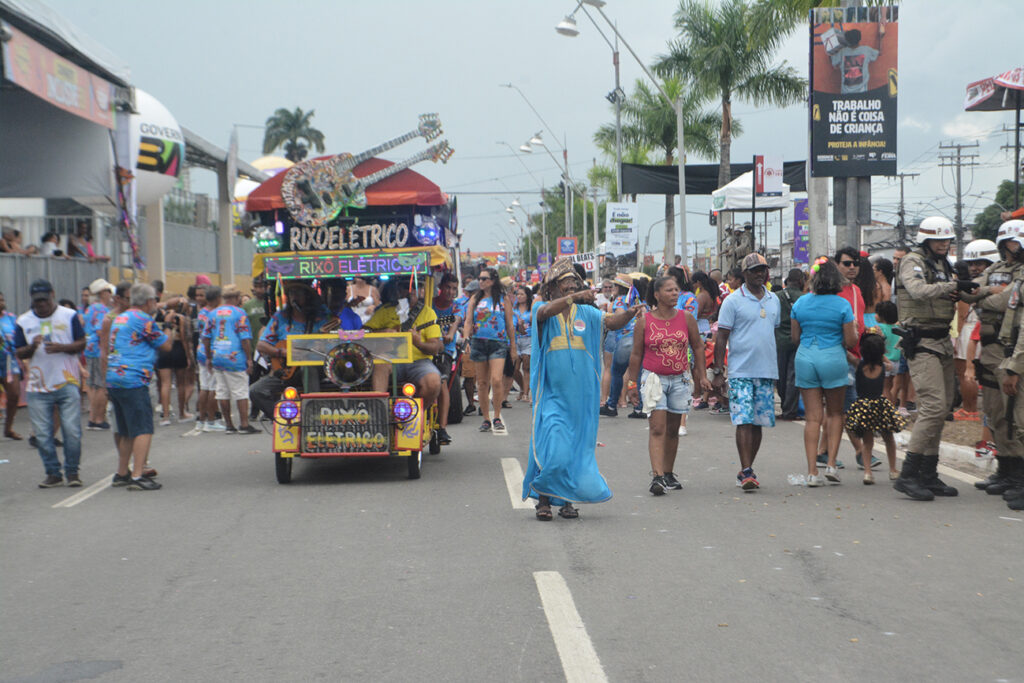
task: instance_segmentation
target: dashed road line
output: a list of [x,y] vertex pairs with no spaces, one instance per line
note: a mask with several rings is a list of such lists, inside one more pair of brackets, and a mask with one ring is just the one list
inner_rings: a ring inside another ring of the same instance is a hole
[[566,583],[561,574],[555,571],[538,571],[533,574],[547,619],[563,669],[567,683],[599,683],[607,681],[607,678]]
[[62,500],[50,507],[54,508],[68,508],[73,507],[110,487],[111,477],[108,476],[71,496]]
[[524,474],[520,465],[516,458],[502,458],[501,463],[508,492],[513,509],[523,509],[531,510],[535,507],[532,502],[522,500],[522,489]]

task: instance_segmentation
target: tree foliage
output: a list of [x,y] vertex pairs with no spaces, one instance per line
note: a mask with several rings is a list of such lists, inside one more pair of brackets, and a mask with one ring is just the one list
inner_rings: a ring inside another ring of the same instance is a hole
[[305,159],[311,146],[318,152],[323,152],[325,149],[323,132],[311,126],[311,120],[316,110],[304,111],[297,106],[293,112],[280,107],[267,119],[263,145],[263,153],[268,154],[283,146],[286,158],[295,163]]
[[731,181],[730,152],[735,123],[731,114],[734,97],[758,106],[785,106],[803,101],[807,94],[807,81],[785,62],[774,64],[775,54],[788,34],[795,28],[795,22],[773,24],[770,31],[761,31],[756,16],[766,16],[773,5],[780,18],[791,16],[796,10],[789,10],[786,6],[798,4],[778,1],[751,4],[746,0],[727,0],[714,4],[701,0],[681,0],[675,16],[675,25],[680,37],[670,43],[668,53],[660,57],[654,66],[657,73],[685,78],[699,97],[718,99],[721,107],[718,141],[720,166],[719,187]]

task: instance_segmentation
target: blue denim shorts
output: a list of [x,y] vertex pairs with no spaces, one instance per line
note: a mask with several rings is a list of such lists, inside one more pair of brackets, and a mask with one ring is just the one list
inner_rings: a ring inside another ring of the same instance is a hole
[[474,362],[485,362],[498,359],[504,360],[508,352],[509,346],[508,341],[492,339],[483,339],[474,337],[470,341],[470,359]]
[[[679,375],[658,375],[661,381],[662,395],[653,409],[655,411],[662,410],[681,415],[689,413],[693,389],[693,384],[689,371]],[[649,376],[654,374],[644,368],[641,377],[641,388],[647,381]]]
[[604,353],[614,353],[618,340],[618,331],[607,331],[603,340],[602,349]]
[[148,386],[130,388],[108,388],[108,396],[113,405],[116,421],[116,433],[129,438],[154,433],[153,418],[153,411]]

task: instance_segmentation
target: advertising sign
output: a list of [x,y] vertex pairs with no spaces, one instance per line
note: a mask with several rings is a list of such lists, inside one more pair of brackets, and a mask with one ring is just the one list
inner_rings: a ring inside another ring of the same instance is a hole
[[66,60],[5,22],[0,23],[10,39],[2,43],[4,74],[6,79],[63,110],[109,129],[114,129],[113,104],[114,86],[103,78],[97,76]]
[[416,274],[425,275],[429,273],[429,255],[425,251],[404,253],[331,254],[300,256],[268,256],[264,258],[264,267],[268,278],[297,279],[306,279],[332,277],[363,277],[371,275],[409,275]]
[[638,220],[639,220],[638,203],[617,203],[609,202],[606,206],[606,257],[613,260],[617,269],[622,270],[626,268],[635,269],[637,265]]
[[546,252],[538,253],[537,259],[538,267],[542,273],[546,273],[550,265],[550,254]]
[[559,256],[571,256],[577,252],[577,237],[558,237],[558,250]]
[[754,155],[754,191],[757,197],[774,197],[781,196],[783,191],[783,162],[781,156]]
[[795,263],[809,263],[809,222],[808,199],[801,199],[794,202],[794,234],[793,257]]
[[597,258],[595,253],[591,252],[581,253],[572,255],[571,259],[573,263],[580,263],[588,273],[597,271]]
[[896,174],[898,6],[874,7],[816,8],[810,12],[810,63],[811,175],[815,177],[861,177]]

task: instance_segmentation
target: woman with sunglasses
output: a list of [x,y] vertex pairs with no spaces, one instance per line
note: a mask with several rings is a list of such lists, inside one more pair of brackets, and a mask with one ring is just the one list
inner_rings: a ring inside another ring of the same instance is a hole
[[[507,429],[500,417],[502,403],[505,399],[503,378],[506,355],[510,355],[513,365],[518,359],[518,352],[514,344],[515,339],[512,301],[506,295],[495,268],[484,268],[478,276],[479,290],[473,294],[467,305],[467,313],[462,336],[470,341],[470,360],[474,362],[480,409],[484,419],[479,430],[501,436],[507,435]],[[490,414],[491,403],[494,408],[493,423]]]
[[516,345],[519,355],[519,360],[514,369],[515,378],[521,389],[517,398],[518,401],[531,402],[529,387],[532,325],[532,303],[533,297],[532,290],[524,285],[516,288],[513,313],[516,337]]

